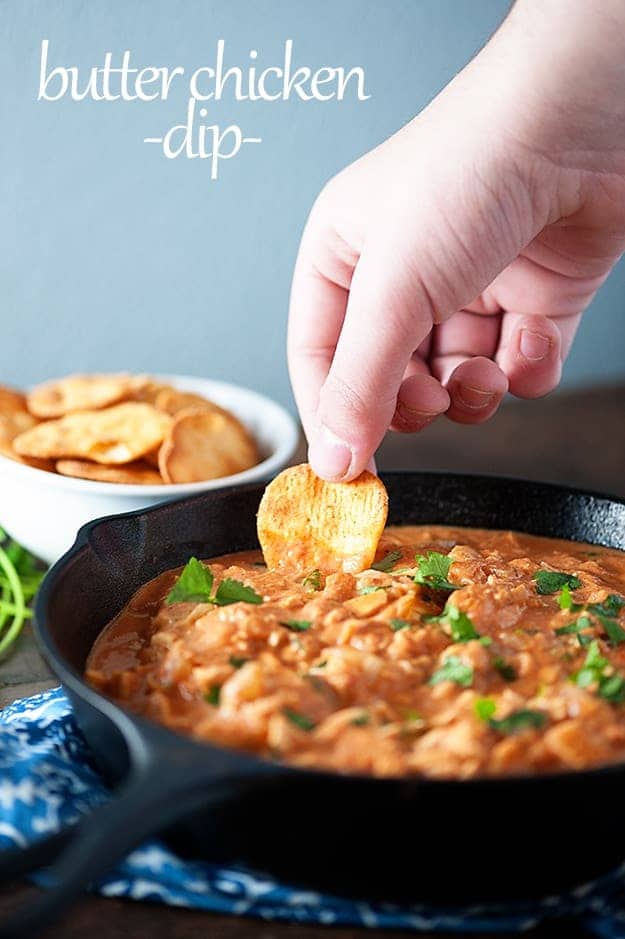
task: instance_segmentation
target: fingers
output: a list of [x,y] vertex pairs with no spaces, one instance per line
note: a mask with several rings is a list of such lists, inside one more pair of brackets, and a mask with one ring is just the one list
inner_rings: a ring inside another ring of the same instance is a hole
[[502,318],[501,338],[496,360],[509,380],[511,393],[521,398],[535,398],[546,394],[554,389],[560,381],[563,361],[571,346],[581,315],[577,314],[560,318],[556,320],[542,315],[529,315],[506,313]]
[[446,416],[458,423],[477,424],[486,421],[494,414],[508,389],[508,380],[496,363],[486,357],[478,356],[462,362],[454,369],[447,384],[447,388],[451,402]]
[[[330,370],[319,396],[319,404],[309,452],[309,461],[319,475],[328,479],[352,479],[364,469],[391,422],[396,410],[398,392],[413,350],[424,340],[431,328],[433,315],[428,297],[410,273],[410,266],[400,262],[398,252],[378,245],[370,252],[363,253],[352,279],[346,313]],[[414,401],[409,390],[408,406]]]
[[[390,429],[403,433],[413,433],[421,430],[430,423],[438,416],[446,411],[450,405],[450,396],[446,389],[442,387],[439,381],[427,372],[427,368],[422,360],[423,369],[417,368],[402,381],[397,398],[397,402]],[[406,371],[411,371],[410,365]]]

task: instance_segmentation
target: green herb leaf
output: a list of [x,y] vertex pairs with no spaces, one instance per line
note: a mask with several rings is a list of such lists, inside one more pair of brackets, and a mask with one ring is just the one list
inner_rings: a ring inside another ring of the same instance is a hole
[[300,729],[308,732],[312,730],[316,725],[314,721],[302,714],[289,708],[284,708],[282,713],[289,721]]
[[558,599],[560,609],[564,610],[568,610],[571,612],[576,612],[582,609],[582,605],[573,602],[570,585],[567,583],[561,589]]
[[489,720],[489,725],[492,729],[505,734],[512,734],[530,728],[540,728],[547,722],[547,714],[543,711],[527,709],[521,709],[512,713],[508,717],[501,719],[496,719],[492,716]]
[[362,596],[371,594],[386,589],[386,588],[380,585],[375,586],[371,585],[366,585],[368,586],[363,586],[358,589],[358,595]]
[[320,570],[316,569],[306,576],[302,582],[302,585],[306,588],[317,591],[321,589],[321,574]]
[[392,631],[396,632],[410,627],[411,623],[403,619],[399,618],[390,618],[390,626]]
[[625,699],[625,678],[617,673],[606,675],[605,671],[610,665],[609,661],[601,654],[598,641],[594,639],[590,644],[585,662],[581,668],[571,676],[571,680],[581,688],[589,688],[595,685],[597,694],[612,703],[622,703]]
[[361,714],[353,718],[350,723],[354,726],[364,726],[370,723],[370,715],[365,710]]
[[625,641],[625,631],[616,620],[602,615],[596,614],[601,625],[608,637],[612,645],[619,645]]
[[300,632],[307,631],[312,625],[312,621],[291,619],[285,621],[281,621],[281,625],[282,625],[296,632]]
[[560,572],[545,570],[539,570],[533,575],[533,579],[536,583],[536,590],[538,594],[545,595],[553,594],[567,586],[572,590],[578,589],[582,586],[582,582],[576,575]]
[[387,573],[391,570],[396,563],[402,558],[402,550],[393,550],[388,553],[379,561],[371,565],[371,569]]
[[592,621],[586,616],[581,614],[577,619],[566,625],[558,628],[555,631],[555,635],[579,634],[582,630],[586,630],[592,627]]
[[511,682],[517,679],[517,672],[513,666],[500,657],[493,658],[493,666],[505,681]]
[[230,656],[229,660],[229,664],[236,669],[240,668],[250,660],[244,657]]
[[456,642],[466,642],[475,639],[480,639],[480,635],[476,630],[472,621],[468,615],[460,610],[448,600],[442,613],[438,616],[425,617],[425,622],[435,622],[448,625],[450,629],[452,639]]
[[212,601],[218,605],[224,606],[237,602],[244,602],[257,605],[263,603],[263,598],[250,587],[235,579],[226,578],[222,580],[217,589],[216,594]]
[[214,577],[209,567],[201,562],[195,557],[191,557],[183,569],[172,589],[166,597],[166,604],[170,605],[179,602],[212,602],[211,597]]
[[486,636],[481,636],[478,641],[482,646],[487,647],[491,646],[493,642],[493,640],[491,636],[485,635]]
[[496,709],[496,702],[491,698],[477,698],[474,703],[474,710],[477,717],[483,721],[489,721],[495,713]]
[[427,556],[421,555],[416,555],[417,569],[414,575],[414,582],[431,588],[436,590],[453,591],[458,589],[458,585],[450,583],[447,577],[453,560],[446,555],[436,552],[428,552]]
[[625,598],[616,594],[610,594],[602,603],[592,604],[588,605],[588,611],[596,615],[613,618],[619,615],[619,613],[625,605]]
[[463,687],[468,687],[472,684],[473,678],[473,668],[465,663],[458,656],[450,656],[443,661],[443,663],[440,668],[431,675],[428,685],[436,685],[444,681],[451,681]]
[[221,689],[219,685],[213,684],[209,691],[204,694],[204,700],[208,703],[216,707],[220,704],[220,695]]

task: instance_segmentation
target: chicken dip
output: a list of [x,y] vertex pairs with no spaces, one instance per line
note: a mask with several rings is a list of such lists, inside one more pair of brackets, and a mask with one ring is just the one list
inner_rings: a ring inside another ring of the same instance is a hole
[[136,713],[202,741],[245,750],[302,767],[387,776],[420,775],[457,778],[580,769],[625,759],[625,552],[504,531],[408,526],[385,529],[372,567],[357,574],[265,568],[260,552],[244,552],[201,562],[192,558],[183,570],[169,571],[144,586],[98,638],[87,662],[86,678],[92,686]]

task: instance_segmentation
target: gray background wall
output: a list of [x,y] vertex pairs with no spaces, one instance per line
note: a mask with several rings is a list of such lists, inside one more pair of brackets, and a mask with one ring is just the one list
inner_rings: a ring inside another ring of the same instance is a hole
[[[0,5],[0,110],[3,126],[0,163],[0,381],[24,384],[77,369],[168,370],[241,381],[291,403],[283,345],[289,284],[300,231],[313,198],[329,176],[395,130],[421,108],[477,50],[502,18],[509,4],[498,0],[161,0],[5,0]],[[296,60],[312,65],[363,65],[371,100],[338,102],[209,103],[210,114],[221,123],[239,123],[247,133],[264,138],[226,165],[215,184],[201,160],[165,160],[158,148],[141,142],[183,119],[187,96],[182,84],[165,103],[36,102],[41,38],[50,39],[52,62],[83,67],[102,64],[104,52],[131,49],[135,64],[195,67],[212,62],[217,38],[225,38],[231,63],[245,65],[251,47],[269,64],[279,61],[284,40],[294,39]],[[625,267],[620,264],[586,316],[564,380],[579,384],[625,376]]]

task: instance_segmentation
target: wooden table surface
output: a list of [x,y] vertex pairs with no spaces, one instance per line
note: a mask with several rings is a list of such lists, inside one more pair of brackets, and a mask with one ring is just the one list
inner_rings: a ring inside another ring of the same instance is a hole
[[[582,392],[564,392],[541,401],[508,403],[492,421],[480,427],[465,427],[441,420],[418,436],[389,435],[378,452],[379,469],[426,469],[501,474],[553,481],[625,496],[625,384]],[[221,939],[349,939],[367,934],[372,939],[390,939],[406,933],[264,923],[259,921],[219,916],[152,905],[85,896],[59,924],[52,927],[45,935],[70,938],[91,935],[128,939],[185,939],[202,933]],[[0,707],[16,699],[56,685],[38,653],[29,627],[25,629],[10,657],[0,665]],[[25,897],[34,889],[20,882],[0,886],[0,922],[17,899]],[[561,930],[540,929],[531,934],[534,938],[562,935]],[[572,939],[585,934],[574,924],[565,932]]]

